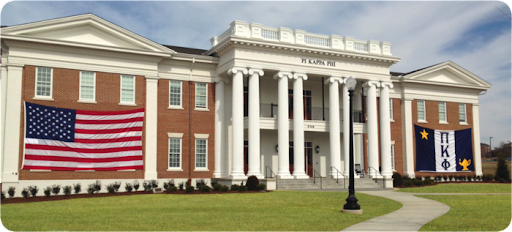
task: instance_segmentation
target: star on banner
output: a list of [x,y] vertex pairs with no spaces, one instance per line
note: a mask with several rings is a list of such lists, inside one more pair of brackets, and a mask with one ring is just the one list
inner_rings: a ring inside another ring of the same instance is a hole
[[420,132],[421,136],[422,134],[422,139],[424,139],[428,140],[428,134],[425,130],[424,128],[423,132]]

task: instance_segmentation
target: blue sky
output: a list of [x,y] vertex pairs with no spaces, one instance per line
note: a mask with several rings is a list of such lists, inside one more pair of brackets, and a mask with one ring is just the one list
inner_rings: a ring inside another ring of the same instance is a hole
[[493,145],[499,145],[499,141],[511,141],[511,20],[495,8],[497,7],[510,16],[511,11],[508,6],[500,2],[41,2],[32,2],[12,1],[3,6],[1,13],[1,25],[13,25],[85,13],[92,13],[145,37],[162,44],[208,49],[210,45],[209,38],[219,35],[228,28],[233,20],[261,23],[268,26],[300,29],[319,34],[349,36],[365,40],[371,39],[391,42],[393,55],[403,58],[399,63],[391,67],[391,71],[406,72],[448,60],[455,62],[493,85],[488,92],[480,97],[480,121],[482,142],[489,143],[489,136],[493,136]]

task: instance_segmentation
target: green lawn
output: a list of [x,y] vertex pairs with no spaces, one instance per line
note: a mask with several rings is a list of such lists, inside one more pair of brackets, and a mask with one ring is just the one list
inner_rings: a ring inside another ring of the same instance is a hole
[[222,231],[245,230],[293,230],[338,231],[352,225],[399,209],[402,205],[397,202],[383,198],[360,194],[356,194],[364,211],[363,215],[345,214],[340,212],[348,194],[344,192],[295,192],[278,191],[262,194],[246,194],[172,195],[165,194],[139,195],[85,199],[77,199],[61,201],[1,205],[1,217],[3,225],[8,229],[14,231],[49,230],[90,230],[103,231],[142,230],[146,231],[157,230],[209,230]]
[[399,190],[400,192],[423,193],[511,193],[512,189],[511,184],[476,184],[462,183],[458,184],[452,183],[454,184],[439,184],[431,186],[427,186],[418,188],[403,188]]
[[500,231],[506,229],[511,222],[511,195],[417,195],[420,197],[431,199],[444,203],[450,206],[450,211],[438,218],[437,218],[423,226],[420,230],[425,231]]

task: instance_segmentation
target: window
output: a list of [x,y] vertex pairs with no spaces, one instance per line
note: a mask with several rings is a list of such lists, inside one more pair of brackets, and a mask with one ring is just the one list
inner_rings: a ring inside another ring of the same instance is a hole
[[392,170],[396,170],[395,167],[395,148],[394,141],[392,145],[391,143],[391,168]]
[[206,169],[207,167],[207,140],[205,139],[196,139],[196,152],[195,163],[196,169]]
[[135,78],[134,76],[126,75],[121,75],[121,103],[130,103],[134,104],[135,102]]
[[467,124],[466,108],[466,104],[462,103],[460,103],[459,106],[459,120],[461,124]]
[[446,102],[440,102],[438,103],[439,107],[439,122],[443,122],[446,123],[447,121],[446,114],[447,116],[446,111]]
[[172,107],[181,107],[182,105],[182,82],[180,81],[170,81],[169,86],[169,106]]
[[393,122],[393,99],[390,98],[389,101],[389,108],[390,112],[389,113],[391,122],[392,120]]
[[36,69],[36,97],[40,97],[51,98],[52,96],[52,69],[50,68],[38,67]]
[[207,84],[205,83],[196,83],[196,108],[207,108]]
[[81,71],[80,74],[80,88],[79,92],[80,92],[79,100],[91,101],[95,101],[95,74],[96,73],[92,72]]
[[181,147],[182,139],[180,138],[169,138],[169,169],[181,169]]
[[425,101],[423,100],[417,100],[417,107],[418,117],[418,121],[426,121],[426,116]]

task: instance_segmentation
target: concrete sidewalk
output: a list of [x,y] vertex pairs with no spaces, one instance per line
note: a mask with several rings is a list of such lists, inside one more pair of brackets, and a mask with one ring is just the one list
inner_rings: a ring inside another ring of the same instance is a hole
[[359,193],[364,193],[370,195],[382,197],[397,201],[403,204],[403,208],[388,214],[374,218],[368,220],[351,226],[345,229],[344,231],[417,231],[425,224],[449,211],[450,207],[448,205],[428,199],[416,197],[411,193],[407,193],[392,191],[359,191]]

